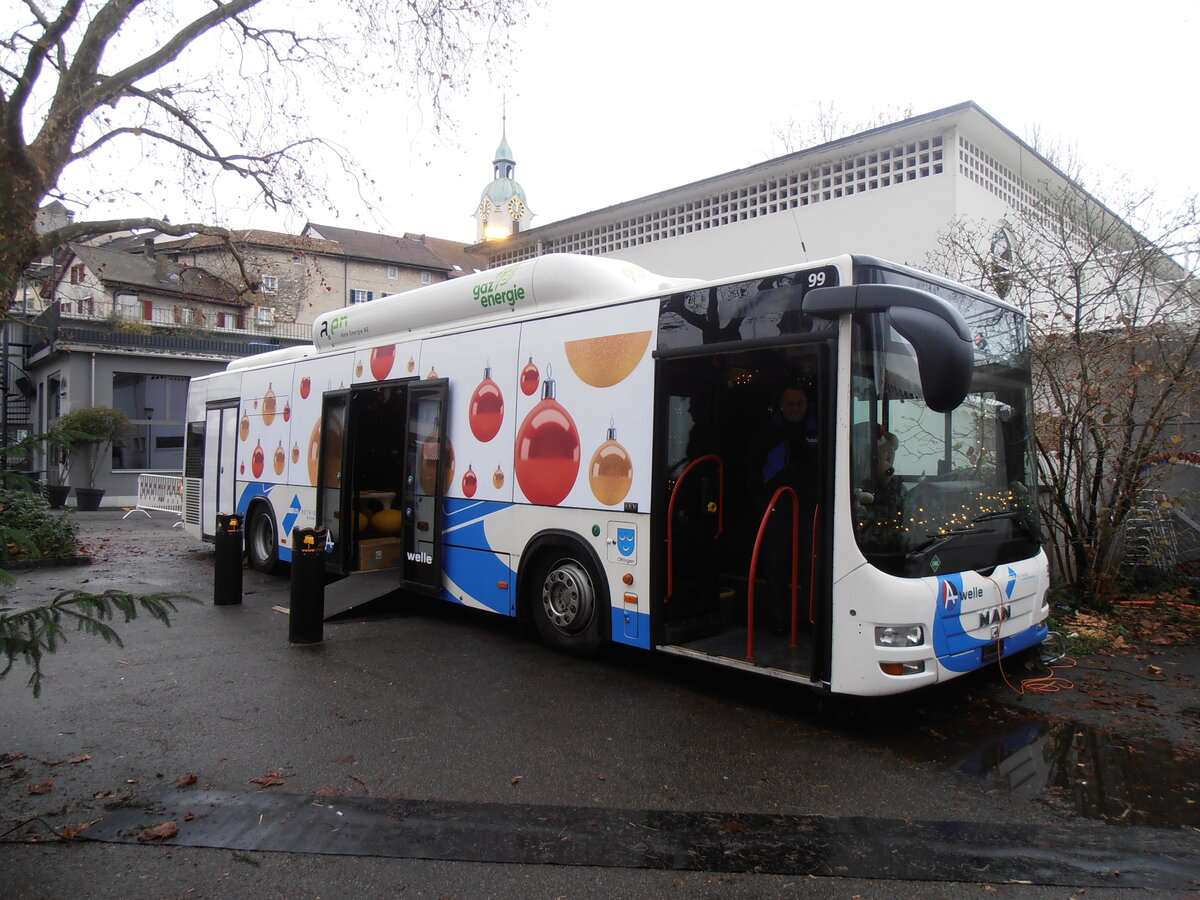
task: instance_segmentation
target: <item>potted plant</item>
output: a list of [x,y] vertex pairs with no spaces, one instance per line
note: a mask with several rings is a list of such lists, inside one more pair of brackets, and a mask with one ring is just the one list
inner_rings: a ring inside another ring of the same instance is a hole
[[87,460],[88,487],[75,487],[78,509],[83,510],[97,510],[105,490],[96,488],[95,483],[101,460],[110,454],[112,443],[131,429],[131,422],[124,413],[109,407],[88,407],[68,412],[58,418],[50,431],[59,441],[68,445],[67,470],[80,455]]

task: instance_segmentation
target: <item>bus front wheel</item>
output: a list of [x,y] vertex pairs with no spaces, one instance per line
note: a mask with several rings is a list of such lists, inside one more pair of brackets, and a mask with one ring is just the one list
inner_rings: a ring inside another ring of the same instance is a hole
[[591,567],[587,562],[569,553],[553,552],[542,557],[533,574],[530,602],[532,616],[543,641],[554,649],[577,656],[591,656],[603,643],[603,597]]
[[263,503],[258,503],[252,508],[246,534],[247,549],[250,565],[255,570],[272,575],[279,569],[278,534],[274,516],[269,506]]

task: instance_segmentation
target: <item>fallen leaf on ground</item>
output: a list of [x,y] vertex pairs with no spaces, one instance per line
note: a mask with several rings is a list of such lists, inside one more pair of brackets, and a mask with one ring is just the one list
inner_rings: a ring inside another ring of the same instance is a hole
[[271,771],[262,776],[250,779],[250,783],[257,783],[267,787],[281,785],[285,783],[282,772],[278,771]]
[[196,784],[198,780],[198,776],[194,773],[188,772],[178,778],[175,783],[177,787],[190,786]]
[[145,830],[138,838],[139,841],[152,841],[167,840],[173,838],[178,835],[179,831],[177,824],[173,821],[169,821],[155,827]]
[[28,787],[28,795],[40,795],[48,793],[53,787],[54,782],[51,780],[46,780]]

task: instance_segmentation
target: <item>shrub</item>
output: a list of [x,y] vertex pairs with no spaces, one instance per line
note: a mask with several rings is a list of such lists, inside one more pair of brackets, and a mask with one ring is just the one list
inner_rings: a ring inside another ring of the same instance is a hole
[[36,492],[0,489],[0,559],[60,557],[77,555],[78,550],[78,525],[70,513],[53,511],[44,497]]

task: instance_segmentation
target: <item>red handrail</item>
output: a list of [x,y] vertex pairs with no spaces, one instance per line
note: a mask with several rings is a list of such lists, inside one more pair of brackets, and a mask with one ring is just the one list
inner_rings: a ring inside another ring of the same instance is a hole
[[748,585],[747,608],[747,660],[754,660],[754,607],[756,574],[760,551],[770,519],[776,508],[777,501],[785,494],[791,497],[792,521],[791,558],[792,564],[791,587],[791,646],[797,646],[799,521],[799,500],[795,490],[789,486],[784,485],[776,490],[768,504],[759,527],[752,554]]
[[691,461],[682,471],[677,478],[669,501],[667,531],[667,592],[663,602],[668,602],[673,594],[673,578],[674,574],[673,553],[673,529],[676,503],[680,488],[686,476],[699,464],[706,461],[713,461],[717,464],[719,476],[718,513],[718,527],[714,538],[719,537],[723,531],[724,495],[724,468],[722,459],[717,454],[706,454]]

